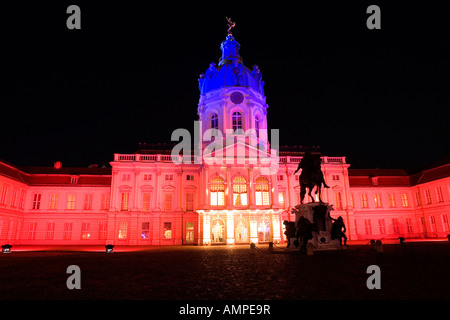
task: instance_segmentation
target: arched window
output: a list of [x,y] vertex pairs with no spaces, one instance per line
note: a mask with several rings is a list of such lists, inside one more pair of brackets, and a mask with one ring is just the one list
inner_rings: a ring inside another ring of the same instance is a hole
[[216,219],[212,221],[211,226],[211,238],[213,243],[220,243],[225,242],[225,236],[224,238],[225,232],[225,226],[224,222],[220,219]]
[[258,242],[264,242],[271,241],[270,228],[270,223],[268,219],[265,219],[263,218],[259,220],[258,225]]
[[270,204],[269,191],[269,182],[267,178],[263,177],[260,177],[256,179],[255,184],[255,195],[256,205],[260,206],[262,205],[267,206]]
[[238,129],[242,129],[242,116],[240,112],[234,112],[232,115],[232,121],[233,131],[237,131]]
[[218,118],[217,114],[213,114],[211,117],[211,129],[218,129]]
[[260,120],[258,116],[256,116],[255,121],[255,125],[256,137],[259,138],[260,136],[260,131],[259,133],[260,127]]
[[243,176],[238,176],[233,179],[233,204],[236,206],[244,206],[248,205],[247,192],[247,185],[246,180]]
[[225,184],[223,179],[219,176],[216,176],[211,179],[210,190],[211,195],[210,196],[210,205],[213,206],[224,206],[225,204]]

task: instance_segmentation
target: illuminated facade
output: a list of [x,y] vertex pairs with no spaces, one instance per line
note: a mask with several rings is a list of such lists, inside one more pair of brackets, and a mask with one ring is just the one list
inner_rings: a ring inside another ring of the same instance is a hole
[[[56,161],[54,167],[19,167],[0,161],[0,243],[23,244],[82,244],[103,245],[108,243],[128,245],[239,244],[274,242],[285,242],[282,220],[295,220],[290,209],[299,203],[299,175],[293,175],[303,154],[302,149],[280,148],[279,153],[271,148],[268,136],[266,100],[261,72],[256,65],[251,69],[245,67],[239,53],[239,45],[230,33],[221,45],[222,57],[217,65],[213,64],[199,78],[200,98],[198,106],[200,140],[194,142],[194,149],[200,152],[171,154],[171,150],[157,145],[142,145],[137,153],[129,154],[115,154],[110,168],[69,168]],[[327,184],[332,188],[323,191],[323,200],[334,206],[333,216],[343,216],[350,240],[407,237],[443,237],[450,233],[450,164],[445,162],[414,175],[408,175],[404,170],[363,169],[350,169],[345,157],[323,156],[322,168]],[[268,160],[276,160],[276,167]]]

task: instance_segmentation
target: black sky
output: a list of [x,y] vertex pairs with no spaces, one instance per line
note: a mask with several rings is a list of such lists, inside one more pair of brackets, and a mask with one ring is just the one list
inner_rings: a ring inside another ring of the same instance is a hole
[[[115,153],[131,153],[137,151],[139,142],[169,142],[172,131],[177,128],[193,129],[199,96],[198,76],[221,57],[220,44],[226,37],[226,15],[237,21],[233,34],[241,46],[240,53],[247,67],[257,64],[262,72],[267,99],[269,127],[280,129],[280,145],[319,145],[323,154],[331,156],[346,156],[352,167],[365,168],[375,167],[412,169],[438,161],[450,153],[448,120],[450,55],[449,22],[442,3],[421,4],[353,1],[323,2],[306,5],[302,3],[220,3],[169,3],[143,6],[140,2],[72,2],[56,1],[47,3],[21,2],[2,6],[3,85],[0,96],[2,113],[0,147],[0,158],[17,165],[50,166],[58,159],[68,166],[86,166],[92,163],[107,164]],[[66,29],[66,7],[76,3],[81,7],[82,30]],[[377,3],[381,9],[381,30],[368,30],[366,7]]]

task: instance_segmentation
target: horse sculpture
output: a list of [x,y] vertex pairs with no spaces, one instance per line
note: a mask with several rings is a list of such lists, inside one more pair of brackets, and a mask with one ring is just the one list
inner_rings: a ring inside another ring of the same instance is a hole
[[310,151],[306,151],[304,156],[300,162],[297,169],[294,173],[295,174],[302,168],[302,172],[299,178],[300,188],[300,201],[303,205],[303,201],[306,194],[306,188],[310,189],[309,190],[308,194],[312,202],[315,202],[315,198],[310,194],[315,186],[317,188],[315,193],[319,195],[319,200],[322,204],[321,193],[322,183],[325,188],[330,188],[325,182],[323,174],[321,170],[321,159],[319,154],[312,155]]

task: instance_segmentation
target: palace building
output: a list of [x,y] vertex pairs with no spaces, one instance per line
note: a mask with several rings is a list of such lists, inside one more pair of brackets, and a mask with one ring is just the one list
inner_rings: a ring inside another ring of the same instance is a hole
[[[278,151],[271,148],[268,136],[267,116],[268,110],[261,72],[257,66],[246,67],[239,53],[239,44],[230,32],[221,45],[222,57],[216,66],[213,62],[199,80],[200,97],[198,107],[198,128],[201,139],[194,146],[194,152],[173,153],[173,146],[141,144],[138,151],[132,154],[115,154],[110,169],[93,165],[87,168],[67,167],[56,161],[53,167],[18,167],[0,160],[0,243],[20,244],[91,245],[188,245],[241,244],[273,242],[285,242],[283,221],[296,219],[290,209],[299,204],[299,173],[293,175],[305,151],[297,147],[280,147]],[[351,169],[344,156],[322,156],[323,175],[330,188],[322,191],[323,201],[333,205],[332,217],[343,216],[349,240],[382,239],[405,237],[423,238],[444,237],[450,233],[450,161],[443,161],[428,169],[412,175],[401,169]]]

